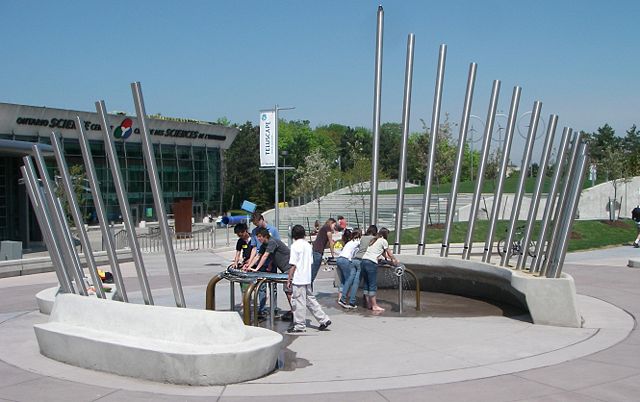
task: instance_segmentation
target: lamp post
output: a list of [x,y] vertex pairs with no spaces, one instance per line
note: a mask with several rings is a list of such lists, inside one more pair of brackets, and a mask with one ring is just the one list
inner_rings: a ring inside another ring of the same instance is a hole
[[284,149],[281,153],[281,154],[283,158],[283,164],[282,168],[285,170],[283,173],[283,201],[286,205],[286,167],[287,169],[286,162],[286,156],[288,156],[288,151]]

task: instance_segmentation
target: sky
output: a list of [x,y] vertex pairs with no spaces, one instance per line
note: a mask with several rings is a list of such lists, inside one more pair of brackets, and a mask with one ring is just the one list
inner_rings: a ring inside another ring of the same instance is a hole
[[312,127],[332,123],[373,128],[375,38],[378,4],[384,6],[384,27],[381,122],[401,122],[408,33],[416,34],[410,132],[422,131],[423,121],[430,126],[439,45],[447,44],[447,53],[442,110],[455,126],[460,123],[470,62],[478,64],[471,123],[478,148],[493,80],[501,80],[499,111],[507,114],[514,85],[522,87],[520,136],[513,141],[523,143],[533,102],[541,100],[543,121],[552,113],[559,115],[559,130],[565,126],[591,132],[608,122],[620,136],[634,124],[640,124],[639,29],[640,1],[542,0],[423,1],[399,0],[378,2],[362,0],[184,1],[57,1],[0,1],[0,55],[0,102],[95,112],[94,101],[104,100],[108,110],[135,113],[129,83],[141,81],[147,113],[212,121],[224,116],[233,123],[258,122],[258,111],[276,106],[296,108],[279,115],[288,120],[310,120]]

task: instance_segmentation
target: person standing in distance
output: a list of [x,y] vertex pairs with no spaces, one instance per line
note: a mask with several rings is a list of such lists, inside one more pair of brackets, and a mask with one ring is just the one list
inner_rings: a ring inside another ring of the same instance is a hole
[[305,239],[305,229],[300,225],[295,225],[292,229],[292,236],[294,240],[290,249],[290,267],[288,274],[287,287],[292,288],[292,296],[293,326],[286,331],[291,335],[306,332],[306,309],[308,308],[319,323],[318,329],[321,331],[327,330],[331,323],[329,316],[325,313],[313,294],[311,283],[312,283],[311,273],[312,249],[308,242]]
[[334,246],[333,235],[335,228],[336,220],[330,217],[320,229],[313,243],[313,258],[311,284],[313,283],[318,273],[324,252],[327,247],[330,249],[331,257],[334,257]]

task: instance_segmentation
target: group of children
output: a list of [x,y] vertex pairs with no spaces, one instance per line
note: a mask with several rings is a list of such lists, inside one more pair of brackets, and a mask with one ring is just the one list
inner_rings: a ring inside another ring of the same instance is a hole
[[[390,249],[387,241],[388,231],[385,227],[378,231],[375,225],[370,226],[363,237],[359,229],[350,230],[345,228],[347,222],[340,216],[338,222],[330,217],[319,230],[312,245],[307,241],[304,227],[300,225],[293,226],[291,235],[294,240],[290,247],[283,243],[276,228],[268,224],[260,213],[253,213],[252,223],[256,226],[250,233],[246,224],[237,224],[233,231],[238,237],[233,265],[247,271],[275,272],[277,269],[288,274],[285,290],[291,309],[291,315],[281,317],[294,321],[287,332],[294,335],[306,331],[306,309],[308,308],[319,323],[318,330],[326,330],[331,324],[331,320],[317,301],[313,293],[313,283],[318,273],[325,249],[329,248],[332,257],[335,257],[333,235],[337,231],[343,231],[343,248],[337,260],[341,282],[338,303],[346,309],[357,309],[356,297],[361,275],[364,280],[364,299],[367,306],[376,313],[385,310],[377,304],[376,296],[377,286],[377,262],[380,257],[387,258],[397,265],[397,261]],[[259,288],[259,317],[265,316],[266,294],[266,285]]]

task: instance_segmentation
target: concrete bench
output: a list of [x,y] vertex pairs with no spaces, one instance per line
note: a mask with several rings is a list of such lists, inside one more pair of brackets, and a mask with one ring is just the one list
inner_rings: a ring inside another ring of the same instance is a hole
[[245,326],[237,313],[133,304],[60,293],[57,298],[48,323],[33,325],[41,353],[50,358],[81,367],[160,382],[194,385],[218,385],[241,382],[264,376],[274,370],[283,337],[279,334],[263,328]]

